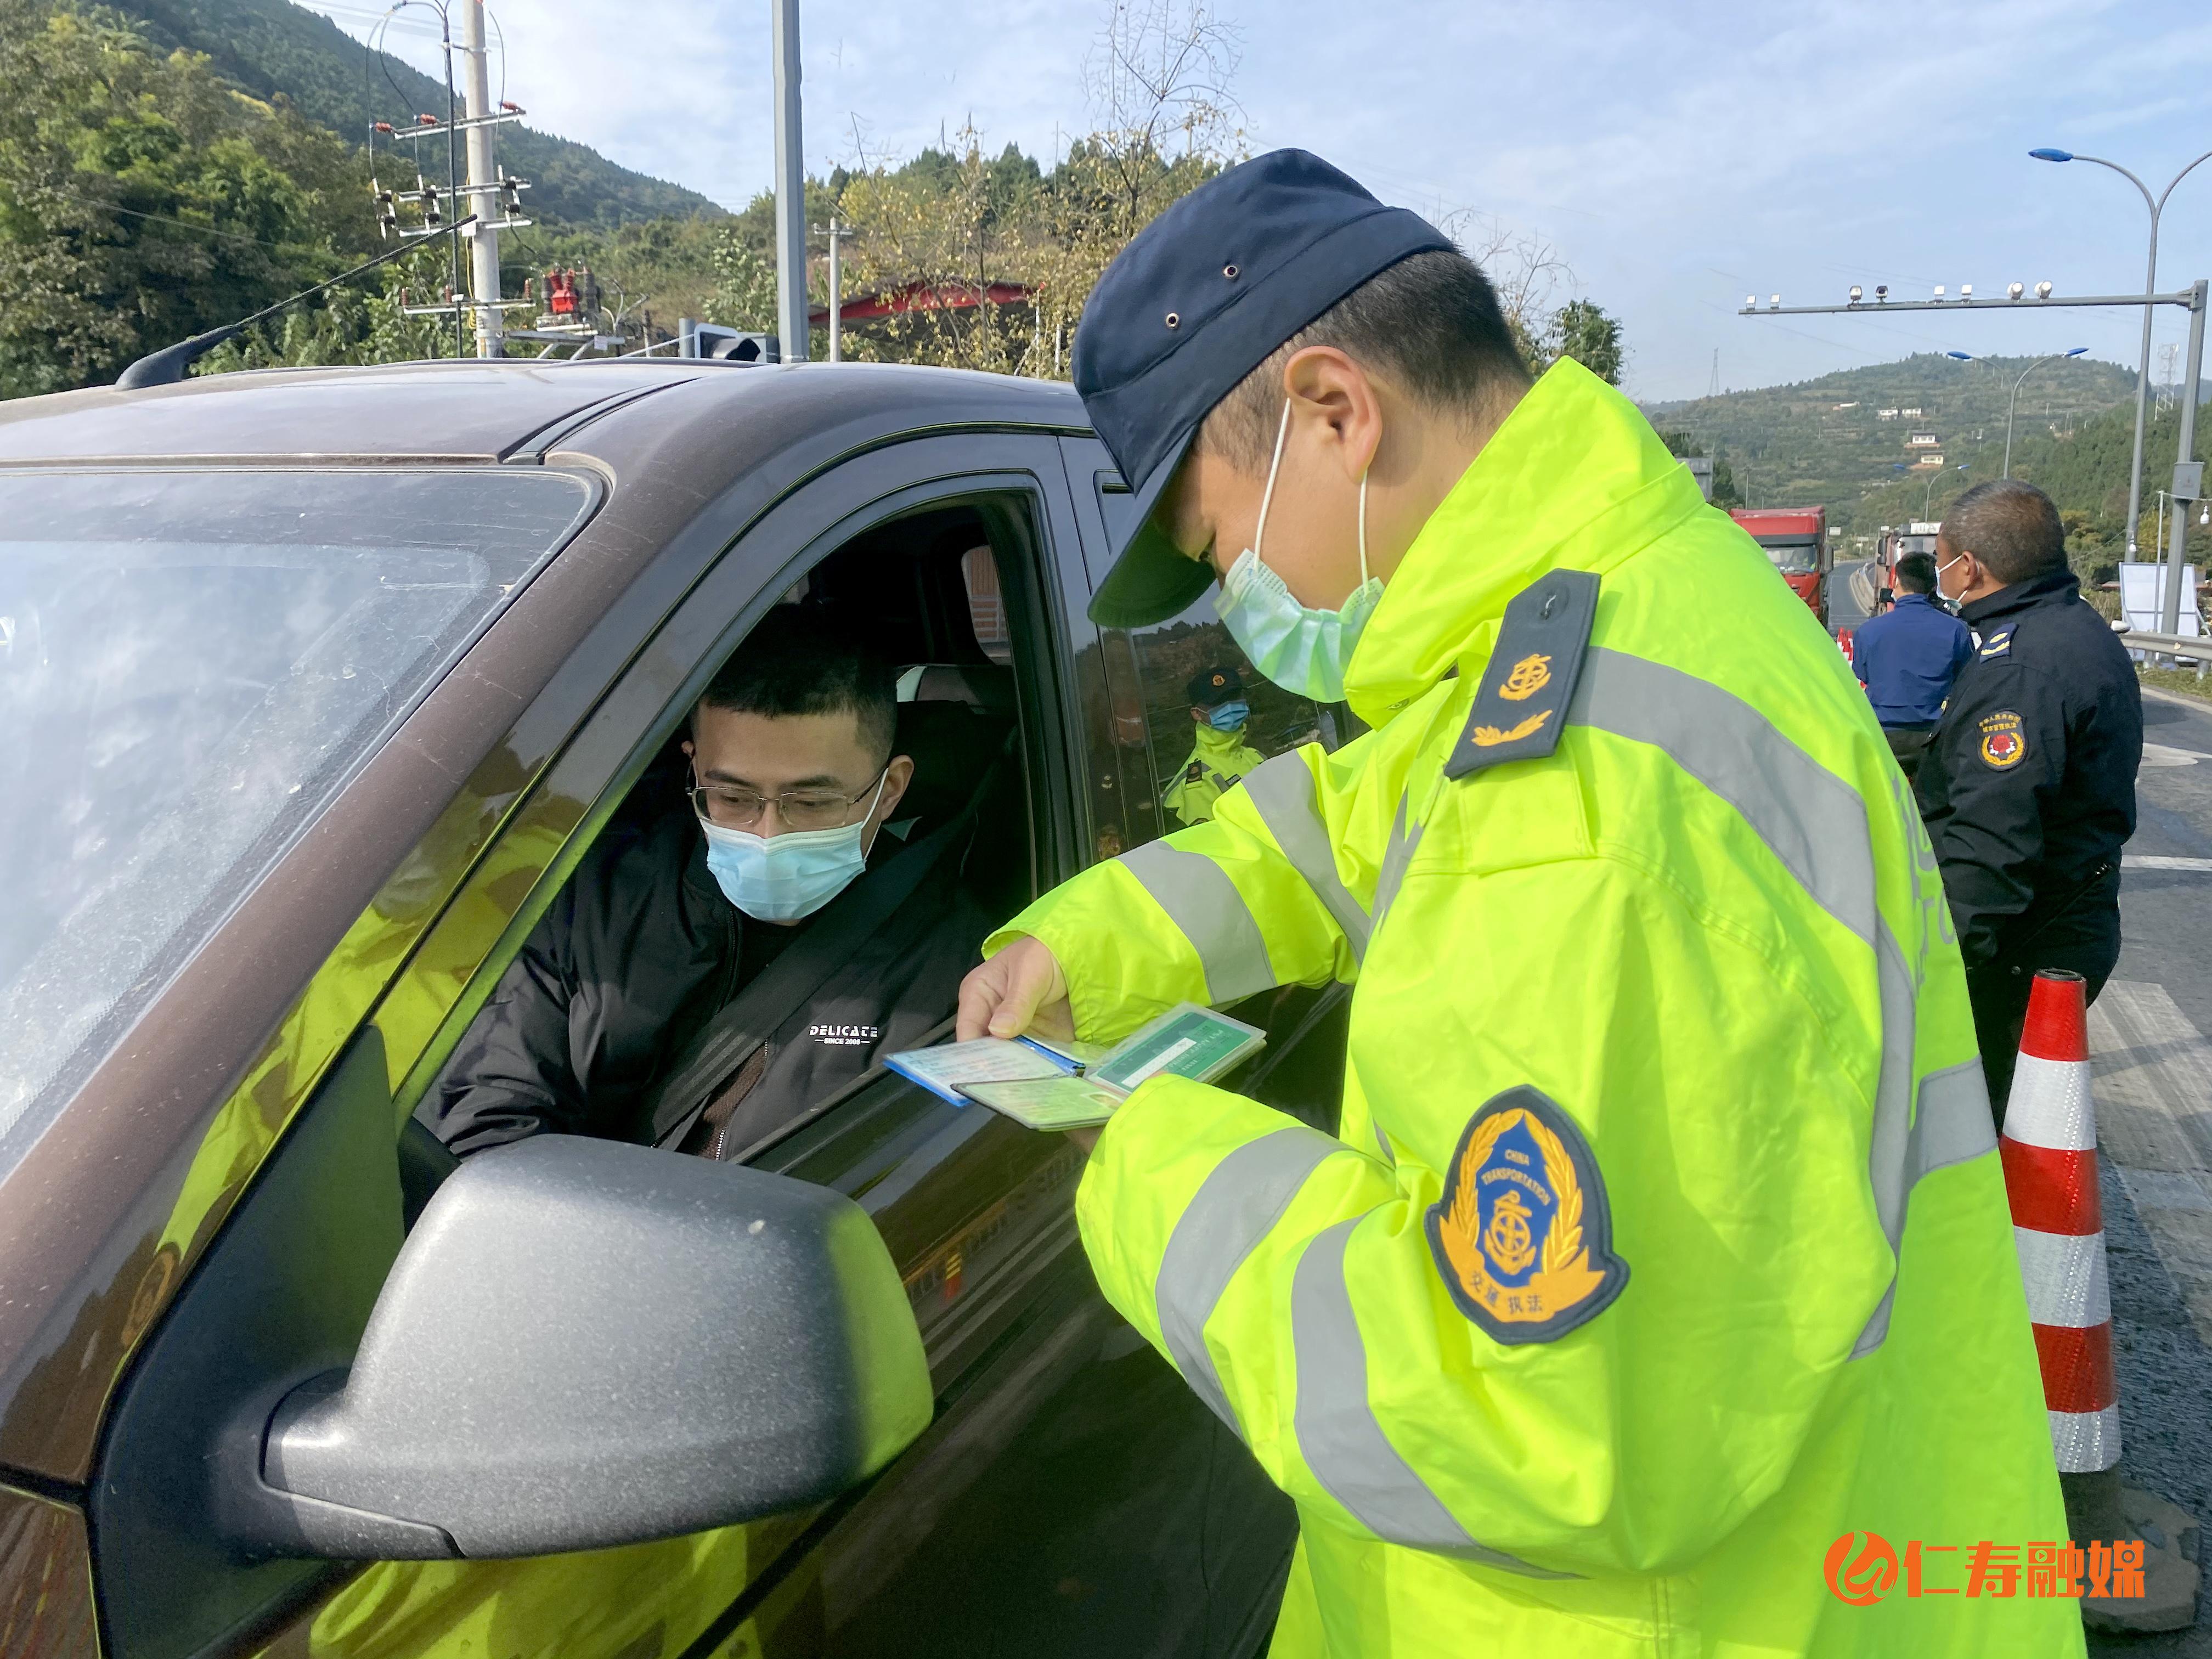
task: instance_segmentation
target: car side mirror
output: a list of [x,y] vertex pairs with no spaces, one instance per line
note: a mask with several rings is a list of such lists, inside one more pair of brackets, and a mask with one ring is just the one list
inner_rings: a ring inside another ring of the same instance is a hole
[[932,1380],[906,1291],[872,1222],[845,1196],[788,1177],[592,1139],[547,1135],[470,1158],[437,1189],[386,1279],[350,1369],[315,1377],[251,1413],[234,1437],[225,1516],[233,1534],[264,1550],[352,1559],[526,1556],[595,1548],[686,1534],[825,1501],[884,1467],[933,1417]]

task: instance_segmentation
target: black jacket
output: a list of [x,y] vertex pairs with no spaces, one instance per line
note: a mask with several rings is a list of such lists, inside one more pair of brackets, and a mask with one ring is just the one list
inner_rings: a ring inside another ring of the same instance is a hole
[[2080,598],[2075,576],[2060,573],[2011,586],[1964,606],[1961,615],[1977,635],[1977,652],[1962,671],[1914,782],[1967,966],[1975,969],[2014,953],[2063,913],[2071,927],[2100,921],[2081,913],[2092,905],[2110,915],[2104,923],[2117,935],[2117,881],[2095,879],[2118,861],[2136,823],[2135,781],[2142,746],[2141,696],[2131,661],[2106,621]]
[[[545,1132],[587,1134],[642,1144],[653,1142],[655,1098],[701,1030],[753,979],[793,960],[908,848],[880,834],[868,872],[785,941],[773,965],[760,965],[762,939],[748,951],[745,929],[765,929],[729,904],[706,865],[704,839],[687,805],[639,826],[613,827],[594,846],[501,981],[417,1115],[456,1153],[465,1154]],[[749,1086],[730,1150],[757,1139],[868,1068],[878,1054],[908,1047],[953,1012],[960,981],[992,925],[958,879],[964,839],[949,841],[909,896],[837,963],[815,994],[762,1037],[765,1070]]]

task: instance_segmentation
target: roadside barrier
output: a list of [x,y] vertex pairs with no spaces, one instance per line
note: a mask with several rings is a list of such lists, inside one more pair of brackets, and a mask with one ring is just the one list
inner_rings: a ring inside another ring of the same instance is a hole
[[2083,1595],[2083,1619],[2093,1629],[2172,1631],[2193,1625],[2197,1583],[2194,1519],[2156,1495],[2123,1485],[2118,1470],[2122,1449],[2106,1248],[2102,1220],[2084,979],[2071,972],[2041,970],[2033,981],[1999,1146],[2069,1529],[2076,1544],[2141,1538],[2147,1547],[2144,1589],[2122,1598]]

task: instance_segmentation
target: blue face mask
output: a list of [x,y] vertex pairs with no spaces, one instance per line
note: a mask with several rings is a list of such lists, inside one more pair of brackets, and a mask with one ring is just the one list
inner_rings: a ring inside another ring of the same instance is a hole
[[1207,723],[1214,731],[1226,732],[1235,731],[1243,726],[1249,720],[1250,710],[1249,703],[1242,700],[1223,702],[1207,709]]
[[1286,399],[1252,546],[1244,550],[1225,575],[1217,603],[1217,613],[1257,671],[1279,687],[1318,702],[1343,702],[1348,662],[1383,590],[1380,580],[1369,575],[1364,535],[1365,474],[1360,480],[1358,529],[1361,583],[1337,610],[1304,606],[1290,592],[1279,575],[1260,561],[1259,550],[1287,434],[1290,408]]
[[700,820],[708,844],[707,864],[729,902],[746,915],[764,921],[791,923],[824,908],[866,869],[865,831],[887,780],[887,773],[860,822],[848,825],[764,837]]

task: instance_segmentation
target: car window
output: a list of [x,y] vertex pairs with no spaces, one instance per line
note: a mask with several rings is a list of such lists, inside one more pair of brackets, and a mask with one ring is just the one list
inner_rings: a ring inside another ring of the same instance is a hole
[[0,864],[9,871],[9,902],[0,908],[0,1169],[34,1132],[33,1102],[64,1098],[103,1048],[247,890],[258,872],[577,524],[591,502],[586,483],[560,473],[489,469],[263,471],[199,470],[0,473]]
[[[1334,750],[1340,739],[1336,711],[1282,690],[1256,672],[1219,619],[1210,589],[1181,614],[1153,627],[1125,630],[1127,650],[1109,647],[1106,655],[1109,676],[1126,674],[1133,684],[1115,686],[1117,714],[1126,722],[1141,719],[1151,787],[1125,803],[1132,838],[1144,840],[1210,817],[1212,801],[1256,762],[1313,741]],[[1133,499],[1114,474],[1098,474],[1098,500],[1112,544],[1118,546],[1132,525]],[[1193,708],[1237,702],[1249,707],[1241,732],[1224,732],[1200,726]]]

